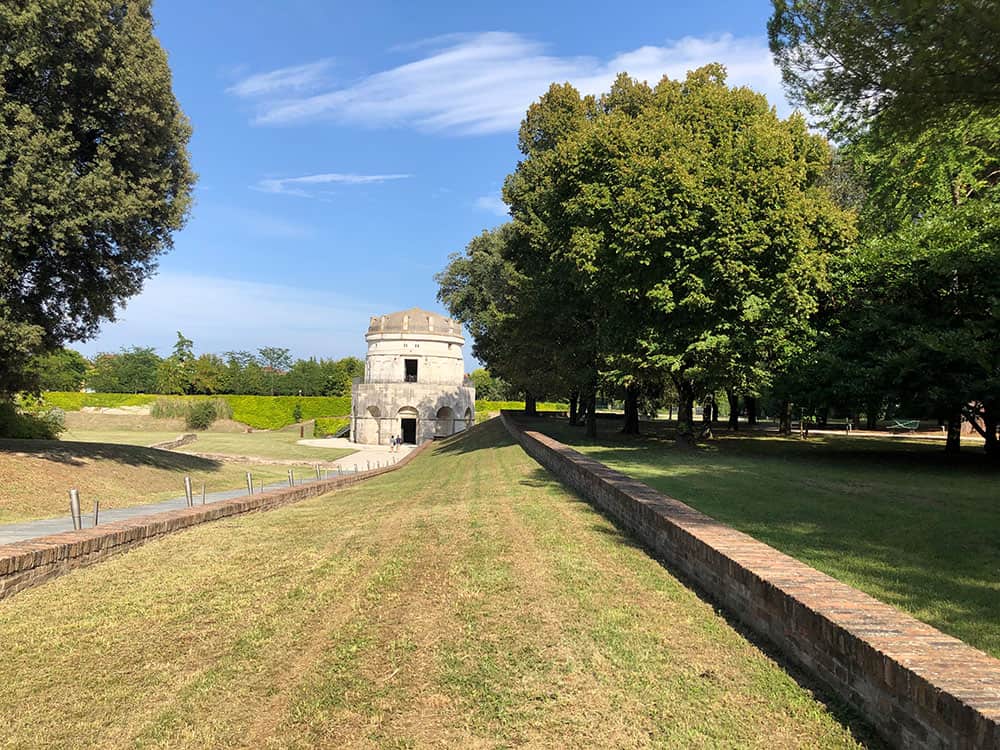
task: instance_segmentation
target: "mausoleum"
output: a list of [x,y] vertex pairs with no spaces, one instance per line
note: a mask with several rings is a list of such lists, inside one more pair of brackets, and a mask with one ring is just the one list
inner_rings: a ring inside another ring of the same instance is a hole
[[405,443],[418,443],[428,439],[450,435],[468,428],[474,423],[475,390],[465,375],[463,353],[464,339],[459,322],[418,308],[372,318],[366,335],[367,349],[364,377],[352,385],[351,441],[368,444],[387,444],[392,436],[402,436]]

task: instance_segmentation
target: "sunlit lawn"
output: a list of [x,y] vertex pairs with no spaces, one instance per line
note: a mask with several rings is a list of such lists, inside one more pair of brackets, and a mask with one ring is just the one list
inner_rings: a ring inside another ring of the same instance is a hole
[[957,464],[945,459],[942,442],[833,436],[804,440],[757,436],[721,437],[692,452],[675,448],[667,430],[644,423],[647,435],[637,438],[619,435],[620,422],[601,420],[599,439],[586,440],[582,428],[569,427],[565,420],[543,419],[532,423],[558,439],[801,560],[1000,658],[1000,471],[987,465],[976,446],[969,446]]
[[23,748],[134,747],[332,747],[631,747],[855,747],[855,741],[829,710],[588,505],[566,491],[516,447],[496,422],[443,445],[399,471],[332,494],[271,512],[203,525],[0,602],[4,655],[0,665],[0,746]]

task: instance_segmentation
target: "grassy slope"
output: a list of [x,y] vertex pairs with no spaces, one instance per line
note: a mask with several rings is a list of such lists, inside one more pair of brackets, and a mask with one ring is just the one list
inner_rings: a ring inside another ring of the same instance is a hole
[[442,446],[400,472],[282,510],[213,524],[173,536],[0,603],[6,657],[0,663],[0,747],[104,747],[513,747],[851,747],[854,741],[820,704],[591,508],[561,489],[493,424]]
[[[68,489],[79,488],[84,512],[90,513],[94,499],[99,499],[104,510],[153,502],[183,495],[183,476],[190,475],[198,493],[204,481],[207,491],[234,489],[244,486],[246,470],[252,470],[255,480],[277,481],[286,478],[289,466],[281,465],[227,463],[133,445],[105,442],[0,440],[0,524],[68,514]],[[147,440],[156,433],[122,433],[123,439]],[[301,471],[308,472],[309,468],[303,464]]]
[[1000,658],[1000,473],[971,454],[957,466],[944,461],[941,445],[888,439],[813,438],[806,442],[768,437],[720,438],[699,451],[679,451],[662,434],[633,439],[615,433],[621,423],[598,423],[602,433],[594,444],[584,438],[582,428],[569,428],[565,422],[541,420],[534,424],[561,440],[825,572],[903,610]]

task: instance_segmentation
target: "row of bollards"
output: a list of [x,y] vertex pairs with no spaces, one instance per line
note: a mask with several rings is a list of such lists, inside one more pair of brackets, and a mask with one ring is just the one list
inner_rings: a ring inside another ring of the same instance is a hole
[[[71,518],[74,530],[81,530],[83,526],[79,490],[73,487],[69,492]],[[184,483],[185,500],[187,507],[194,507],[194,492],[191,476],[184,476]],[[254,480],[251,472],[247,471],[245,477],[248,496],[252,496],[255,492]],[[330,478],[330,470],[314,466],[317,481]],[[100,507],[99,500],[94,500],[94,526],[98,526]],[[295,486],[294,469],[289,469],[287,475],[289,488]],[[201,493],[202,506],[206,503],[207,494],[205,482],[202,482]],[[337,464],[337,476],[341,478],[344,474],[343,465]],[[265,487],[265,482],[261,478],[259,491],[263,494]],[[372,464],[370,460],[366,462],[368,472],[372,470]],[[359,473],[358,464],[354,463],[354,474]],[[375,465],[376,470],[382,468],[381,462],[377,461]],[[396,458],[392,457],[391,465],[396,463]],[[386,466],[390,465],[387,461]]]

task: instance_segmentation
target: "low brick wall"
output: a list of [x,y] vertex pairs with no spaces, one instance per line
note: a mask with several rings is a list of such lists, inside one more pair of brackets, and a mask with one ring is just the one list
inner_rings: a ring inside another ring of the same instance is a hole
[[98,562],[165,535],[211,521],[257,511],[263,511],[287,505],[402,468],[433,444],[427,440],[393,465],[339,477],[235,499],[227,500],[101,525],[95,528],[52,535],[0,546],[0,600],[42,583],[71,570]]
[[1000,661],[687,506],[542,434],[521,428],[510,414],[501,417],[510,434],[535,460],[618,522],[707,595],[857,709],[891,745],[908,748],[1000,748]]

